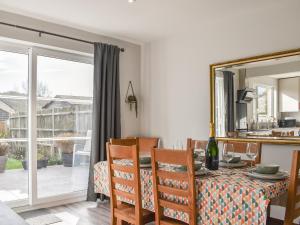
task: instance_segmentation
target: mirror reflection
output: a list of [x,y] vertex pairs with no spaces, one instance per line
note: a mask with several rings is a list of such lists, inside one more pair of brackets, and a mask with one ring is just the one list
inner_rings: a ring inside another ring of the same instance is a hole
[[223,68],[215,69],[215,124],[217,137],[246,137],[250,138],[269,137],[276,137],[295,138],[300,136],[300,56],[291,56],[282,58],[250,63]]

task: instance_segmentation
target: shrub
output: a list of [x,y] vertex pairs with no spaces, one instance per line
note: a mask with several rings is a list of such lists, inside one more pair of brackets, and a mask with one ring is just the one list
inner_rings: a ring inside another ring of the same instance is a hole
[[9,157],[17,160],[25,160],[26,156],[26,151],[27,147],[24,145],[22,145],[18,143],[14,143],[13,142],[12,147],[9,153]]
[[4,156],[7,155],[8,151],[9,151],[10,145],[7,143],[0,143],[0,156]]

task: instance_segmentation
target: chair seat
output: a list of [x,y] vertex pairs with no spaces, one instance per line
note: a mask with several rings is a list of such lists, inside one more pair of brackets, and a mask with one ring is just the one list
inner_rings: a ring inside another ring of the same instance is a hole
[[[133,205],[125,204],[127,203],[121,203],[123,204],[118,204],[117,208],[115,208],[115,216],[129,223],[134,224],[135,224],[135,209]],[[155,216],[153,212],[146,210],[143,209],[142,212],[143,223],[148,223],[154,221]]]
[[180,221],[170,218],[166,217],[163,217],[161,220],[161,225],[188,225],[187,223]]

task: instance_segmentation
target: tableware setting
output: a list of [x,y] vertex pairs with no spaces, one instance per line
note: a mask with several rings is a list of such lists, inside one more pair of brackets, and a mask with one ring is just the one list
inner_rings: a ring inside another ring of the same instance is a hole
[[144,155],[146,156],[140,156],[139,161],[140,159],[140,168],[150,168],[151,166],[151,156]]
[[280,180],[288,178],[289,174],[285,171],[280,170],[280,166],[279,165],[271,164],[257,164],[254,168],[250,168],[245,174],[247,176],[251,178],[254,178],[264,180]]
[[228,143],[224,143],[223,149],[222,152],[222,160],[220,160],[219,165],[221,167],[225,167],[229,169],[234,168],[238,168],[242,167],[247,166],[247,163],[241,160],[241,156],[236,155],[235,152],[234,147],[232,144]]
[[244,167],[248,165],[247,162],[240,160],[236,162],[231,162],[231,160],[228,164],[226,161],[222,160],[220,160],[219,165],[220,167],[224,167],[229,169],[236,168],[240,168]]
[[[203,166],[203,162],[199,161],[195,161],[194,165],[195,175],[198,176],[204,175],[208,174],[208,170]],[[171,168],[171,169],[177,172],[184,172],[188,169],[187,168],[186,166],[179,166],[173,165],[169,167]]]
[[246,155],[249,159],[251,162],[251,167],[253,167],[253,161],[254,163],[257,157],[258,153],[257,143],[248,143],[247,146],[246,151]]

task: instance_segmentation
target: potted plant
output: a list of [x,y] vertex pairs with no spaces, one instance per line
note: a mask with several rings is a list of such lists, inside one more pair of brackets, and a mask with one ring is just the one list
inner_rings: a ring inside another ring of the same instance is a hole
[[[72,167],[73,165],[73,155],[74,141],[72,140],[62,139],[57,141],[56,140],[56,145],[60,150],[62,154],[62,158],[63,164],[65,167]],[[64,133],[59,136],[60,137],[65,138],[69,137],[73,137],[75,135],[72,133]]]
[[5,170],[7,159],[7,155],[9,148],[10,147],[8,143],[0,143],[0,173],[6,172],[5,171]]
[[[48,153],[47,149],[46,149],[42,147],[38,149],[37,156],[37,169],[46,168],[47,168],[48,164],[48,158],[49,160]],[[28,160],[24,160],[23,158],[22,162],[22,165],[25,171],[26,170],[28,169]]]

